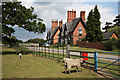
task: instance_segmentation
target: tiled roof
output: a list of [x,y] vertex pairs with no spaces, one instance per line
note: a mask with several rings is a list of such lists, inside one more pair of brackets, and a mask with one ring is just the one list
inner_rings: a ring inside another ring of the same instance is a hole
[[73,19],[72,22],[67,22],[65,23],[67,28],[68,33],[69,32],[73,32],[77,25],[78,25],[78,24],[80,20],[84,28],[86,28],[86,26],[84,22],[80,16],[79,18]]
[[108,31],[110,32],[103,33],[103,39],[110,39],[110,37],[111,37],[114,32],[115,34],[115,31]]

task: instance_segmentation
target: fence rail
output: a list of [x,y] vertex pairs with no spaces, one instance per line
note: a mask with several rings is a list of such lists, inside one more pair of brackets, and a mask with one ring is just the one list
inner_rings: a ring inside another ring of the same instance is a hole
[[[54,59],[61,60],[66,57],[73,58],[84,58],[82,59],[87,58],[89,59],[83,62],[85,62],[84,66],[88,66],[92,68],[96,73],[101,73],[99,74],[105,75],[109,77],[120,79],[120,74],[119,76],[118,71],[120,71],[118,68],[120,65],[119,66],[118,61],[120,61],[120,59],[113,58],[109,57],[101,57],[97,54],[103,53],[102,54],[106,53],[104,54],[108,53],[106,54],[120,54],[120,53],[112,52],[91,52],[83,51],[71,50],[65,47],[64,46],[59,48],[59,46],[57,47],[51,46],[53,47],[45,47],[42,46],[38,47],[34,47],[34,51],[33,55],[35,55],[41,57]],[[103,59],[114,60],[114,62],[108,61],[106,61]],[[87,55],[89,56],[84,56],[83,53],[89,54]],[[78,54],[73,54],[76,53]],[[89,55],[91,54],[92,56]]]

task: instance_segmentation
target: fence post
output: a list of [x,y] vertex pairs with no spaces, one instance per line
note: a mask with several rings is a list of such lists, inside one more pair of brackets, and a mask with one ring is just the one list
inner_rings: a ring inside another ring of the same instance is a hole
[[45,59],[46,57],[46,45],[45,47]]
[[66,57],[69,58],[70,58],[70,52],[69,49],[70,51],[70,46],[68,44],[66,47]]
[[98,60],[97,56],[98,58],[98,53],[96,51],[94,55],[94,60],[95,72],[97,72],[98,68]]
[[42,47],[42,58],[43,56],[43,45]]

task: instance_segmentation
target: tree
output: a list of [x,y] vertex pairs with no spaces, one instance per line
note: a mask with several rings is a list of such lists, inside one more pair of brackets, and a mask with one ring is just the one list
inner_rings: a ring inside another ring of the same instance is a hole
[[100,14],[97,8],[97,4],[94,9],[94,13],[93,10],[93,9],[90,11],[88,16],[86,24],[87,26],[86,31],[87,35],[86,36],[86,40],[92,42],[102,41],[103,38],[102,33],[100,27],[101,22],[100,21]]
[[116,19],[112,22],[115,22],[115,26],[120,26],[120,13],[117,17],[116,15]]
[[120,38],[120,13],[117,17],[116,15],[116,19],[112,22],[115,22],[114,26],[117,26],[118,30],[118,34]]
[[102,29],[107,31],[104,32],[111,31],[115,31],[117,34],[119,38],[120,36],[120,28],[119,30],[120,24],[120,15],[116,16],[116,18],[112,21],[116,23],[112,25],[112,23],[110,22],[106,22],[105,27]]
[[95,32],[95,41],[102,41],[103,39],[102,33],[100,27],[101,24],[100,19],[101,18],[100,15],[99,10],[98,12],[97,4],[94,9],[94,15],[95,23],[94,21],[95,25],[95,30],[94,28]]
[[43,45],[46,41],[43,39],[35,38],[37,39],[30,39],[25,42],[28,43],[38,43],[39,45]]
[[42,33],[45,32],[46,28],[44,23],[42,23],[43,20],[37,17],[37,15],[32,12],[34,12],[34,8],[32,7],[27,9],[26,7],[21,5],[21,2],[2,2],[2,30],[3,28],[2,33],[2,38],[5,38],[3,37],[10,39],[11,35],[14,34],[15,30],[14,31],[13,26],[17,25],[17,26],[22,28],[30,32],[38,33]]
[[105,27],[101,29],[106,30],[105,32],[107,32],[108,29],[114,27],[110,25],[112,25],[112,23],[110,22],[106,22]]
[[92,9],[89,13],[86,24],[87,26],[86,31],[87,35],[86,36],[86,40],[90,41],[90,42],[94,41],[95,36],[94,33],[93,28],[94,30],[94,22],[95,18],[94,20],[93,10]]

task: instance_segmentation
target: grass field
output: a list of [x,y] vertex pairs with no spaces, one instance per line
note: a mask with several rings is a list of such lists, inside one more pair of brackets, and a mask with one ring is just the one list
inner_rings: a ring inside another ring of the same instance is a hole
[[88,69],[82,68],[79,69],[83,71],[81,72],[77,72],[79,73],[74,72],[70,74],[64,74],[64,67],[63,67],[61,62],[57,63],[57,61],[52,60],[38,57],[30,55],[23,55],[21,60],[20,58],[19,60],[18,55],[12,54],[11,55],[9,54],[5,55],[3,55],[2,58],[2,77],[5,78],[25,78],[23,77],[28,78],[99,78],[97,74],[96,74],[92,71]]
[[[64,67],[62,66],[62,62],[57,63],[57,61],[49,59],[47,59],[49,56],[49,53],[46,53],[46,56],[47,58],[43,58],[38,57],[29,55],[23,55],[21,60],[17,57],[19,56],[14,53],[16,53],[14,49],[8,48],[4,48],[6,47],[2,48],[3,52],[11,53],[11,52],[15,54],[10,54],[2,55],[2,77],[5,78],[14,78],[12,77],[19,78],[25,78],[23,77],[30,78],[97,78],[101,77],[96,74],[91,70],[83,68],[79,70],[81,70],[83,71],[78,73],[74,72],[71,74],[64,74]],[[63,54],[59,54],[59,55],[54,53],[55,59],[58,59],[58,55],[61,60],[63,58]],[[108,68],[118,69],[119,68],[113,65],[109,66]],[[92,59],[88,59],[88,62],[94,63],[94,60]],[[108,72],[112,72],[116,74],[118,74],[118,72],[115,72],[111,70],[108,71],[107,69]],[[110,63],[109,61],[99,60],[98,61]],[[100,66],[107,66],[104,64],[97,64]],[[41,56],[43,54],[43,57],[45,57],[45,53],[44,53],[40,53]],[[50,58],[53,58],[53,53],[51,53],[50,56]],[[77,58],[75,57],[70,57],[73,58]],[[74,68],[73,70],[75,70]]]

